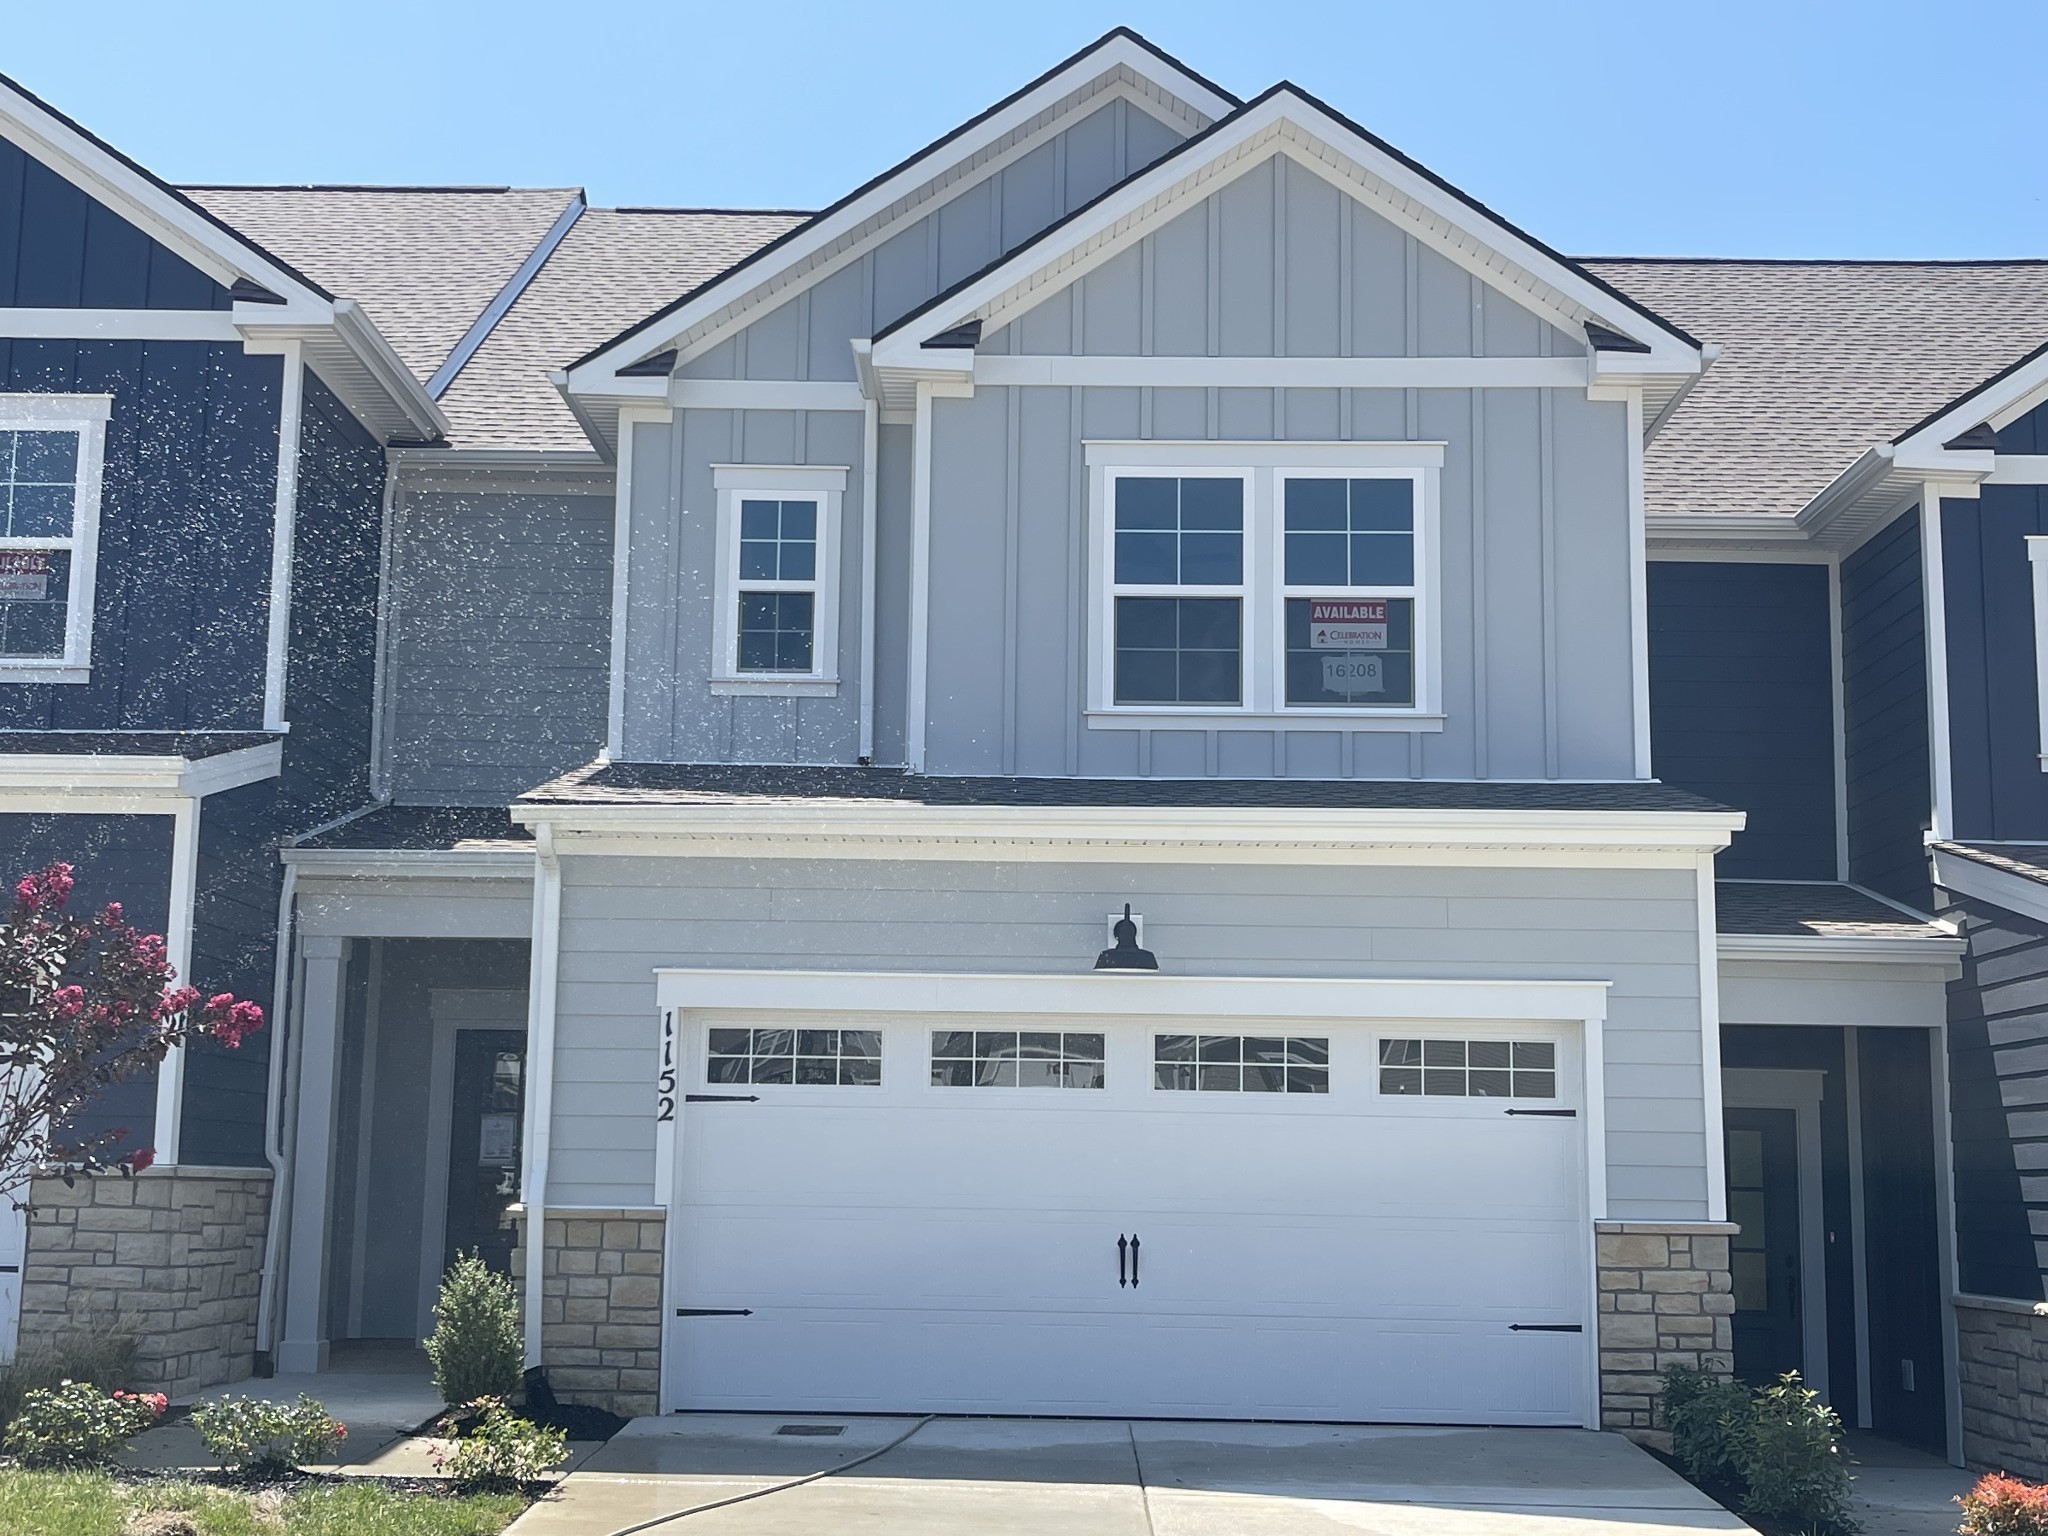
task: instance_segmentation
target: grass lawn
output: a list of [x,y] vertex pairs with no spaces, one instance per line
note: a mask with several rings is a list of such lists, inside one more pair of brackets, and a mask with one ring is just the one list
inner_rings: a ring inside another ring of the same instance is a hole
[[484,1495],[461,1497],[394,1490],[370,1481],[332,1482],[261,1492],[177,1482],[123,1482],[101,1472],[40,1472],[0,1469],[0,1531],[9,1536],[168,1536],[189,1529],[180,1514],[203,1536],[349,1536],[373,1531],[378,1536],[495,1536],[523,1510],[527,1501],[516,1496]]

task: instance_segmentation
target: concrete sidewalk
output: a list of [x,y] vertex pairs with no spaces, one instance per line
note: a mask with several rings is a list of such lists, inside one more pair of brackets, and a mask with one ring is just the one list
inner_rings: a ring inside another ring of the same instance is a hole
[[[860,1530],[1008,1536],[1332,1536],[1338,1532],[1414,1536],[1641,1536],[1680,1531],[1742,1532],[1748,1528],[1622,1437],[1569,1430],[1430,1429],[1097,1421],[942,1419],[927,1424],[901,1446],[844,1474],[688,1517],[675,1528],[692,1536],[794,1536]],[[512,1536],[597,1536],[644,1519],[756,1491],[856,1459],[890,1443],[918,1422],[903,1418],[819,1418],[707,1414],[636,1420],[512,1526]],[[777,1433],[792,1425],[840,1427],[829,1437]]]

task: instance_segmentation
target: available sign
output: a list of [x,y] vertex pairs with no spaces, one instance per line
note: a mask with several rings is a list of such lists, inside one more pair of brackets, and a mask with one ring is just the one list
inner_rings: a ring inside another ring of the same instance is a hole
[[50,559],[48,550],[0,550],[0,601],[39,601],[48,599],[48,579],[50,572]]
[[1385,650],[1388,646],[1388,604],[1386,599],[1310,599],[1310,649],[1315,650]]

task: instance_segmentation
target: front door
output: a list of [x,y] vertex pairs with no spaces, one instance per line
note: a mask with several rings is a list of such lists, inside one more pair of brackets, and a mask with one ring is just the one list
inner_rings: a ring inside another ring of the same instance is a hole
[[518,1198],[525,1036],[517,1031],[466,1029],[456,1031],[444,1268],[462,1252],[477,1251],[494,1270],[509,1273],[512,1233],[504,1224],[505,1210]]
[[1730,1109],[1724,1112],[1729,1216],[1741,1229],[1730,1244],[1735,1310],[1733,1321],[1734,1370],[1738,1377],[1754,1384],[1767,1384],[1786,1371],[1804,1370],[1797,1121],[1794,1109]]

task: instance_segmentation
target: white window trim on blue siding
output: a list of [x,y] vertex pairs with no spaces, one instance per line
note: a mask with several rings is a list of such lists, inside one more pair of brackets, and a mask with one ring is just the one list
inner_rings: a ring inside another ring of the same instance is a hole
[[2042,771],[2048,772],[2048,536],[2026,536],[2025,542],[2030,569],[2034,624],[2037,709],[2038,759]]
[[[713,465],[717,502],[715,631],[708,688],[713,695],[786,697],[835,696],[839,690],[838,647],[842,503],[849,469],[843,466],[779,466]],[[815,593],[812,668],[805,673],[742,672],[738,665],[740,574],[740,507],[742,500],[765,498],[815,501],[818,505],[816,575],[805,588]]]
[[[1089,471],[1090,565],[1089,685],[1085,723],[1092,729],[1271,729],[1291,726],[1315,730],[1436,731],[1443,729],[1441,666],[1440,476],[1446,448],[1442,442],[1087,442],[1084,446]],[[1335,473],[1368,478],[1407,477],[1416,485],[1415,698],[1413,705],[1329,707],[1285,704],[1284,578],[1281,486],[1289,476]],[[1246,480],[1242,694],[1239,706],[1117,705],[1114,690],[1114,616],[1116,595],[1129,593],[1114,580],[1114,481],[1125,475],[1240,475]]]
[[97,539],[102,490],[106,426],[113,406],[110,394],[0,394],[0,431],[25,430],[76,431],[79,439],[72,532],[68,539],[0,537],[0,549],[67,549],[71,553],[64,655],[50,658],[0,657],[0,681],[81,684],[90,681],[92,631],[96,581]]

